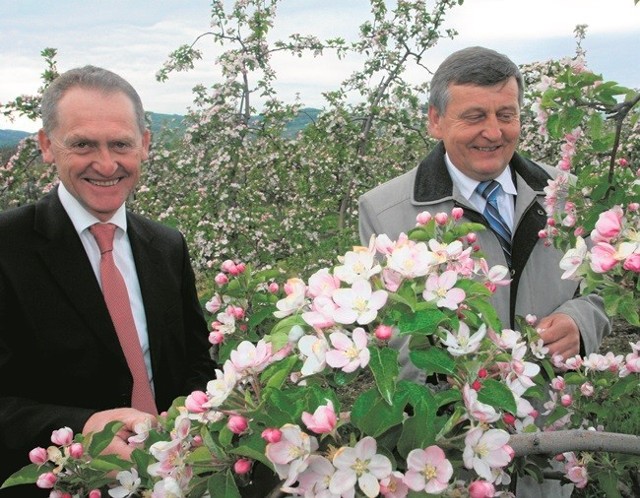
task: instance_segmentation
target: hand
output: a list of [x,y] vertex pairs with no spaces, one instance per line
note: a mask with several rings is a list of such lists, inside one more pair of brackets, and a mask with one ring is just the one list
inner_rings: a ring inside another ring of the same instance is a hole
[[128,438],[136,433],[135,428],[137,424],[149,424],[154,427],[157,419],[151,414],[132,408],[117,408],[115,409],[107,410],[94,413],[86,422],[82,431],[85,435],[91,432],[100,432],[109,422],[118,421],[124,424],[115,436],[111,443],[105,449],[101,454],[114,454],[124,459],[129,460],[134,447],[128,443]]
[[580,350],[580,333],[577,325],[571,317],[562,313],[555,313],[544,318],[539,322],[537,330],[545,345],[549,350],[549,356],[560,355],[565,359],[579,354]]

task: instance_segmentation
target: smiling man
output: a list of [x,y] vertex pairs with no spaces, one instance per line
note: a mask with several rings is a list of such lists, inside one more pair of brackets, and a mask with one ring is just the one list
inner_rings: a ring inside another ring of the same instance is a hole
[[[539,320],[537,325],[550,355],[557,354],[567,357],[596,351],[604,335],[609,333],[610,323],[600,298],[594,295],[578,297],[578,282],[562,279],[559,264],[563,253],[545,245],[537,234],[546,224],[543,189],[557,173],[556,169],[527,159],[516,152],[520,131],[520,110],[523,103],[524,83],[519,68],[505,55],[483,47],[469,47],[454,53],[445,59],[433,76],[430,87],[428,116],[430,134],[440,141],[418,167],[364,194],[359,200],[359,228],[362,245],[368,245],[372,234],[386,234],[393,240],[415,226],[417,214],[427,211],[433,215],[440,212],[451,213],[453,208],[463,208],[463,221],[482,223],[488,228],[479,233],[477,241],[490,266],[503,265],[510,269],[512,285],[497,288],[491,300],[505,328],[515,328],[515,316],[536,315]],[[561,490],[558,482],[545,483],[541,488],[525,481],[523,486],[519,486],[517,496],[561,496],[571,490]],[[400,338],[391,342],[399,350],[403,376],[415,379],[424,378],[424,374],[412,365],[408,357],[406,339]]]
[[[168,409],[175,398],[205,388],[207,381],[215,377],[215,364],[211,359],[207,325],[195,290],[195,279],[184,237],[177,231],[127,211],[124,204],[140,179],[141,164],[149,154],[150,132],[146,129],[142,104],[136,90],[120,76],[101,68],[87,66],[62,73],[44,92],[41,107],[43,127],[38,136],[44,162],[55,163],[60,183],[38,202],[0,213],[0,412],[0,452],[3,456],[0,484],[15,470],[29,463],[28,452],[37,446],[48,448],[52,431],[67,426],[75,433],[99,431],[111,420],[125,423],[105,452],[127,458],[133,449],[126,443],[137,422],[152,421],[156,414]],[[0,491],[1,497],[47,496],[49,492],[30,485]]]

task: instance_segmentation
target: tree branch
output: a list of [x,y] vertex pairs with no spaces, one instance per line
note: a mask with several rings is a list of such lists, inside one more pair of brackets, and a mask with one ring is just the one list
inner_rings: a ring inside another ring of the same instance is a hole
[[513,449],[516,456],[523,456],[533,454],[548,454],[553,455],[571,451],[586,451],[622,453],[636,455],[640,455],[640,436],[628,434],[582,430],[567,430],[561,431],[543,432],[511,435],[509,444]]

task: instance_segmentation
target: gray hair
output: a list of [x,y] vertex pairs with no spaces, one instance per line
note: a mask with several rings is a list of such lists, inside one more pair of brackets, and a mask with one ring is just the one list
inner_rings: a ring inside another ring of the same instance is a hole
[[44,131],[49,135],[58,125],[57,107],[59,102],[68,90],[76,87],[101,91],[105,93],[113,93],[122,92],[129,98],[134,107],[137,125],[141,133],[146,131],[145,113],[140,96],[130,83],[117,74],[103,68],[87,65],[66,71],[53,80],[45,90],[42,97],[40,108]]
[[518,98],[520,107],[522,107],[524,94],[524,84],[523,77],[517,65],[506,56],[494,50],[479,46],[475,46],[459,50],[448,56],[436,70],[430,84],[429,105],[434,107],[439,114],[444,114],[450,98],[449,85],[453,84],[460,85],[468,84],[480,86],[491,86],[507,81],[510,77],[515,77],[518,87]]

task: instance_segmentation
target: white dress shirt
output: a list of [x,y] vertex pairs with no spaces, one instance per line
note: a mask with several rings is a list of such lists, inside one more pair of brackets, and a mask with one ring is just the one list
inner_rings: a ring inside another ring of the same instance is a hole
[[[126,210],[123,204],[109,221],[117,226],[114,237],[113,250],[114,260],[125,281],[140,342],[149,377],[153,388],[151,364],[146,317],[138,278],[127,230]],[[58,192],[61,203],[69,216],[77,232],[84,247],[99,284],[101,287],[100,262],[101,256],[96,240],[89,230],[90,226],[101,221],[86,210],[72,194],[60,182]]]
[[[513,234],[514,216],[515,211],[514,202],[517,191],[512,178],[510,168],[508,167],[495,179],[503,187],[497,197],[498,209],[500,214]],[[445,160],[448,170],[453,182],[468,201],[473,206],[481,213],[483,213],[487,202],[485,198],[475,190],[480,182],[467,176],[456,167],[451,161],[447,153],[445,155]]]

